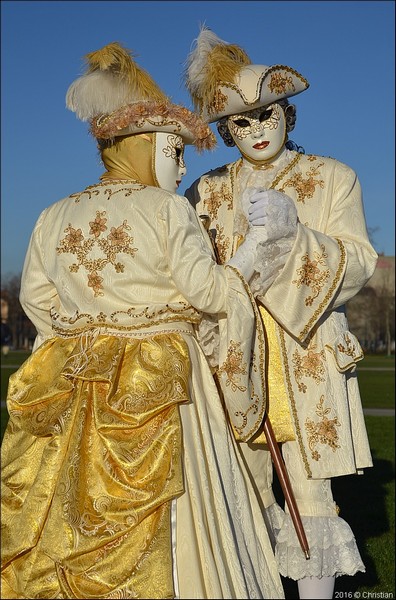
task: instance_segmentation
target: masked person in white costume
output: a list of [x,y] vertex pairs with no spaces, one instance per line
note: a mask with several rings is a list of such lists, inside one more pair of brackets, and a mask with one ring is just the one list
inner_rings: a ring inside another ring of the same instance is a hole
[[253,64],[242,47],[224,42],[210,29],[203,27],[187,60],[185,73],[187,86],[197,112],[209,123],[216,122],[219,133],[227,146],[237,146],[241,155],[237,160],[202,175],[185,193],[198,213],[208,216],[220,263],[230,262],[252,224],[264,226],[266,238],[254,260],[254,272],[249,284],[259,306],[266,331],[268,362],[265,375],[269,390],[268,413],[283,455],[309,545],[310,560],[302,552],[289,514],[280,524],[276,517],[271,482],[262,463],[267,447],[261,444],[266,438],[258,436],[254,444],[240,444],[259,494],[271,518],[276,540],[276,552],[280,574],[298,581],[300,598],[332,598],[336,576],[349,575],[365,570],[351,528],[341,517],[332,495],[330,478],[360,472],[372,464],[356,376],[356,363],[364,357],[358,341],[348,329],[344,306],[364,285],[374,272],[377,256],[368,239],[359,182],[355,173],[347,166],[333,159],[296,151],[287,134],[294,128],[296,109],[287,99],[306,90],[309,84],[303,76],[289,66]]
[[[220,315],[219,355],[228,356],[230,335],[247,365],[264,359],[254,324],[257,316],[243,276],[250,277],[244,247],[254,251],[261,227],[249,236],[239,255],[241,265],[218,266],[206,241],[207,234],[188,200],[174,193],[186,171],[183,159],[184,144],[194,144],[198,150],[211,148],[216,140],[209,127],[194,113],[171,102],[125,48],[115,42],[87,55],[88,69],[67,91],[67,105],[80,119],[89,121],[106,169],[100,181],[46,208],[38,219],[32,235],[23,270],[20,300],[38,333],[32,355],[10,379],[7,401],[10,417],[2,446],[2,598],[284,598],[283,590],[270,540],[254,491],[239,456],[236,439],[248,439],[256,432],[265,410],[265,390],[255,383],[255,415],[234,384],[253,385],[246,368],[239,381],[224,378],[225,394],[236,419],[230,427],[209,366],[194,334],[204,312]],[[238,340],[238,328],[227,329],[226,314],[235,310],[242,316],[244,328],[251,323],[251,341]]]

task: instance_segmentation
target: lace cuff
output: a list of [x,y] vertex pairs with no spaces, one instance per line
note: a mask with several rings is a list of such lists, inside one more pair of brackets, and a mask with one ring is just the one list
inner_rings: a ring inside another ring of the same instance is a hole
[[287,260],[289,254],[294,244],[296,233],[288,238],[284,238],[264,244],[260,244],[257,249],[257,256],[254,265],[254,273],[249,282],[252,292],[255,297],[263,296],[272,284],[283,268]]
[[359,571],[365,572],[365,567],[363,563],[351,528],[341,517],[313,517],[301,516],[310,549],[310,559],[306,560],[298,541],[290,515],[286,514],[280,531],[274,532],[277,542],[275,552],[279,570],[282,576],[296,580],[307,577],[327,577],[347,575],[353,575]]

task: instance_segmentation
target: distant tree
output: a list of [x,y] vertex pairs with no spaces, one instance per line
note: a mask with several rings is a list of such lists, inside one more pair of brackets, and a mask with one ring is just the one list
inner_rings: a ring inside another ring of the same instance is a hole
[[368,227],[367,229],[370,242],[373,246],[374,247],[376,246],[375,241],[375,234],[379,229],[379,227],[375,226],[377,227]]
[[365,351],[371,351],[375,350],[377,342],[379,325],[378,324],[377,295],[375,290],[370,287],[364,287],[359,293],[346,304],[346,312],[350,330],[358,339]]
[[21,280],[21,275],[10,274],[1,279],[1,298],[8,303],[8,313],[7,324],[11,332],[13,346],[17,349],[30,349],[32,342],[36,336],[37,332],[33,325],[24,312],[19,301],[20,286]]
[[394,262],[380,254],[374,278],[353,298],[347,302],[346,308],[349,325],[351,330],[358,338],[365,350],[385,352],[390,355],[394,349],[395,331],[395,295]]

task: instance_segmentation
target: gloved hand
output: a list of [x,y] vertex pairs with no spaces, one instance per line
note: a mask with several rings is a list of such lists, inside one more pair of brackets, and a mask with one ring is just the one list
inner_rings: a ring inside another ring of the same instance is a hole
[[249,228],[244,240],[235,253],[233,257],[226,264],[237,268],[248,282],[257,268],[259,245],[265,243],[267,234],[264,227],[256,226]]
[[264,226],[266,233],[266,241],[269,242],[284,238],[296,233],[297,225],[297,211],[293,200],[285,194],[272,189],[252,188],[247,188],[244,192],[243,206],[247,206],[249,223],[254,226]]

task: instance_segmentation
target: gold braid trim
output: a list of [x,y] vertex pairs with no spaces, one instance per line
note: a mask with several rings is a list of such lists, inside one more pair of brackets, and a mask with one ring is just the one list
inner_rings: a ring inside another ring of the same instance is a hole
[[341,254],[340,263],[336,273],[332,284],[325,297],[308,322],[305,327],[300,333],[298,337],[302,341],[304,340],[314,323],[317,319],[319,315],[323,312],[324,307],[328,304],[339,281],[341,277],[344,267],[346,259],[346,253],[345,248],[342,242],[337,238],[336,238]]
[[295,401],[295,398],[290,376],[288,358],[286,349],[285,334],[282,328],[277,324],[276,324],[279,334],[281,345],[281,349],[283,357],[283,361],[285,366],[285,375],[289,397],[290,405],[293,417],[296,435],[302,458],[308,478],[312,478],[312,471],[311,471],[305,450],[298,418],[298,413]]

